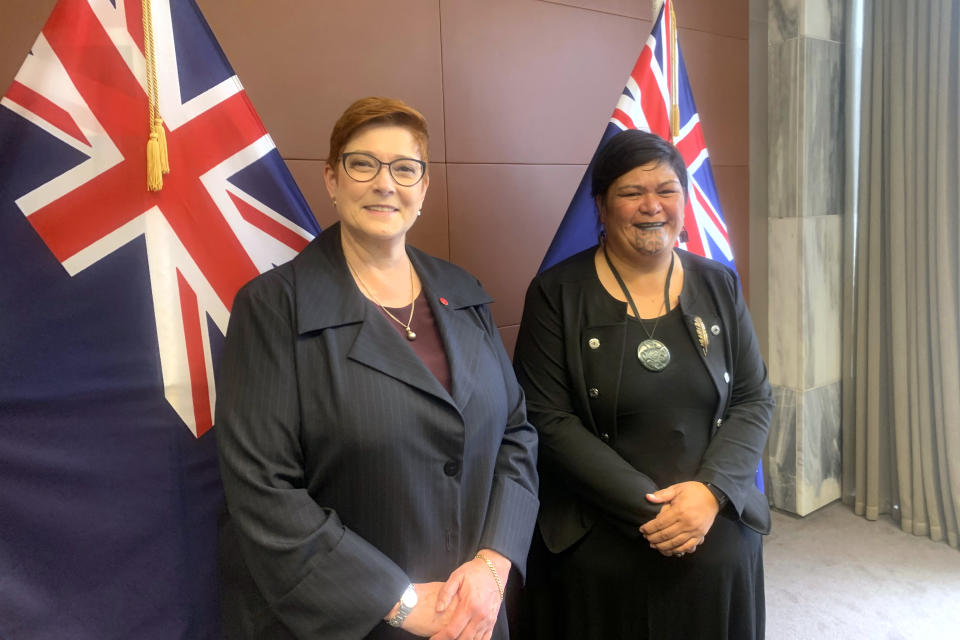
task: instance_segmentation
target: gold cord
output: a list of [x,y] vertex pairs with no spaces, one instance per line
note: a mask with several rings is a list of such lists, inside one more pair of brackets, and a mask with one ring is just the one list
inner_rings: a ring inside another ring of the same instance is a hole
[[155,47],[150,0],[142,0],[142,5],[147,94],[149,107],[148,123],[149,137],[147,144],[147,188],[151,191],[160,191],[164,185],[162,176],[170,171],[165,132],[162,119],[159,114],[158,82],[157,75]]

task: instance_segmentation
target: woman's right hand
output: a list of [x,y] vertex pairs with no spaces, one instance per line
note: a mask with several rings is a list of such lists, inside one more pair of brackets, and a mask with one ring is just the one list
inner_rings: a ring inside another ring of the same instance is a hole
[[701,544],[708,533],[719,511],[719,505],[716,498],[703,483],[694,481],[677,483],[646,496],[650,502],[662,505],[659,515],[640,527],[640,532],[655,550],[666,556],[682,556],[687,553],[692,553]]
[[[413,585],[417,595],[417,604],[403,622],[402,628],[413,635],[420,637],[431,637],[446,626],[456,609],[458,598],[455,594],[451,603],[443,612],[436,612],[437,597],[445,582],[431,582],[427,583],[417,583]],[[394,612],[392,611],[387,617],[392,616]]]

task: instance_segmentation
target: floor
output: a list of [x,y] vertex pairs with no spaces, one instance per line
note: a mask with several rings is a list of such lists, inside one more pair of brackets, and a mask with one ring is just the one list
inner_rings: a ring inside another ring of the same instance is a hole
[[835,502],[803,518],[780,512],[773,513],[773,531],[764,544],[767,611],[767,639],[772,640],[857,640],[863,638],[890,640],[960,640],[960,552],[944,543],[905,533],[888,516],[872,522],[854,514],[849,506]]

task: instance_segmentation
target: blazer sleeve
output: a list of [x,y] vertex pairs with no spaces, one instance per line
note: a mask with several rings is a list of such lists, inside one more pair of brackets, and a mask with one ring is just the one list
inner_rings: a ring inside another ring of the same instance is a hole
[[623,523],[631,525],[633,534],[639,536],[636,528],[657,515],[660,507],[646,500],[645,495],[658,489],[653,480],[636,469],[599,438],[583,423],[575,407],[576,385],[583,386],[585,381],[572,379],[567,360],[578,357],[579,319],[564,318],[558,287],[548,294],[539,277],[528,287],[514,361],[520,383],[526,395],[528,413],[540,436],[540,456],[544,477],[559,478],[577,495],[598,509]]
[[696,480],[713,484],[726,494],[737,513],[742,515],[766,441],[774,404],[772,391],[749,313],[735,277],[731,276],[732,285],[728,295],[733,302],[733,316],[735,321],[729,329],[731,333],[732,365],[732,388],[729,403],[721,425],[716,431],[703,457]]
[[536,429],[528,422],[523,392],[519,385],[488,307],[484,305],[480,309],[480,315],[486,332],[497,354],[502,373],[509,410],[507,422],[497,454],[489,505],[479,547],[492,549],[509,558],[521,577],[525,576],[526,561],[539,507],[538,492],[538,477],[536,467],[538,439]]
[[234,303],[221,368],[216,409],[216,428],[222,477],[229,514],[238,531],[243,558],[257,586],[277,617],[299,638],[363,638],[393,606],[410,580],[392,560],[342,524],[336,512],[317,504],[307,492],[299,439],[300,423],[296,371],[292,287],[274,272],[253,281],[240,291]]

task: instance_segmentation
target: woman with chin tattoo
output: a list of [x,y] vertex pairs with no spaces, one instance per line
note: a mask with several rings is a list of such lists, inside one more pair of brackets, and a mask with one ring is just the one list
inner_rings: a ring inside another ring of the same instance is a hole
[[528,289],[514,364],[527,399],[528,416],[540,434],[541,505],[521,623],[522,637],[543,639],[678,638],[763,638],[765,621],[761,535],[770,532],[770,509],[753,482],[773,409],[771,389],[736,274],[721,264],[677,249],[687,196],[687,173],[682,156],[671,144],[650,133],[628,129],[611,138],[595,159],[592,190],[604,231],[597,246],[572,257],[537,276]]

